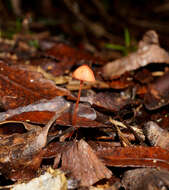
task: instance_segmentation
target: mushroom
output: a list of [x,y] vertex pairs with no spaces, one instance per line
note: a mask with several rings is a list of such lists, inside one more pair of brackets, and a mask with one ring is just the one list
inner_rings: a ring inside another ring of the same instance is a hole
[[77,114],[78,107],[81,93],[82,88],[83,84],[84,81],[89,82],[94,82],[96,81],[94,75],[94,74],[91,68],[87,65],[83,65],[81,66],[80,66],[73,72],[72,77],[75,79],[80,80],[80,84],[79,88],[78,95],[76,103],[74,110],[73,116],[72,119],[72,125],[75,127],[76,126]]

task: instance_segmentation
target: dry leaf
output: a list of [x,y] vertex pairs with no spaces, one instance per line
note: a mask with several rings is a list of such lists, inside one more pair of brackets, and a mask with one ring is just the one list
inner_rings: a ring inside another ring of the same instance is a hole
[[169,188],[169,172],[164,170],[159,170],[147,168],[142,168],[144,169],[137,169],[125,172],[122,182],[126,190],[164,190]]
[[110,170],[105,167],[105,166],[99,159],[95,154],[91,147],[83,140],[78,141],[80,142],[76,141],[64,152],[63,151],[62,160],[62,169],[65,171],[69,171],[72,177],[74,177],[76,179],[80,180],[80,185],[83,186],[89,186],[104,178],[110,178],[112,174]]
[[130,71],[138,69],[138,68],[146,66],[147,64],[154,63],[165,63],[169,64],[169,55],[167,51],[160,47],[158,41],[158,37],[155,31],[149,31],[144,34],[143,39],[140,43],[137,52],[132,53],[127,56],[108,63],[103,67],[103,76],[105,77],[112,78],[110,79],[118,77],[123,74],[127,71]]

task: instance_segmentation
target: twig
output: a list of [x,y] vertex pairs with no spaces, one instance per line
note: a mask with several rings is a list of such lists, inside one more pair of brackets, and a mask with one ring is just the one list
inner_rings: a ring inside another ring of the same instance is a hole
[[118,121],[114,120],[110,117],[109,120],[116,128],[118,135],[121,141],[124,146],[131,146],[131,144],[127,138],[125,137],[124,136],[122,132],[120,130],[118,126],[120,126],[124,128],[127,128],[124,124]]

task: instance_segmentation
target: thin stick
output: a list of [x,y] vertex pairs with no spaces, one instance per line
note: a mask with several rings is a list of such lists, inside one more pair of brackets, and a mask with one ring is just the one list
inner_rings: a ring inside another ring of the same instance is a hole
[[81,79],[80,83],[78,95],[76,103],[74,110],[73,116],[72,119],[72,124],[75,128],[76,127],[77,117],[78,106],[79,104],[81,92],[83,84],[83,82]]

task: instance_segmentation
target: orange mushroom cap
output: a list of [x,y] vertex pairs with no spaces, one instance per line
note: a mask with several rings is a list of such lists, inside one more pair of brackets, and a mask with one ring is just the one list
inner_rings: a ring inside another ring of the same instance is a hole
[[87,65],[84,65],[80,66],[73,72],[72,77],[78,80],[90,82],[94,82],[96,81],[95,78],[94,74],[91,68]]

